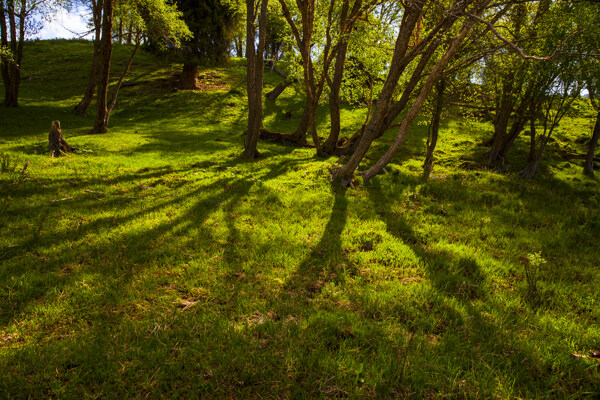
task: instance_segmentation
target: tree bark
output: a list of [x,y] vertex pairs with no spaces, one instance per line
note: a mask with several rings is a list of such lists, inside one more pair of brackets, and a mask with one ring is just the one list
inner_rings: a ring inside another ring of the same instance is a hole
[[87,116],[87,110],[93,98],[96,88],[99,76],[100,66],[100,50],[101,32],[103,8],[103,0],[98,0],[96,1],[92,1],[92,12],[95,34],[93,45],[94,47],[92,61],[87,87],[83,97],[79,104],[74,107],[73,113],[85,116]]
[[335,66],[333,78],[330,82],[329,107],[330,107],[331,125],[329,137],[323,144],[323,151],[328,154],[333,154],[335,150],[339,137],[341,129],[340,106],[340,92],[342,83],[348,45],[348,42],[345,40],[341,42],[336,55]]
[[421,14],[424,1],[419,0],[405,10],[405,14],[396,40],[393,56],[388,74],[382,90],[379,97],[372,117],[360,139],[347,163],[334,173],[334,177],[341,180],[342,186],[347,186],[350,184],[356,169],[368,150],[375,136],[381,129],[400,76],[405,67],[406,62],[405,56],[409,47],[409,43],[416,24]]
[[136,37],[136,43],[131,55],[125,68],[116,86],[112,95],[110,103],[107,109],[106,120],[106,126],[108,126],[110,115],[116,104],[117,99],[119,91],[122,85],[123,81],[129,70],[132,64],[134,58],[141,43],[141,36],[139,33]]
[[[382,157],[370,168],[362,174],[365,181],[370,179],[381,171],[391,160],[398,150],[403,144],[410,126],[418,114],[424,102],[431,91],[434,84],[442,75],[449,62],[453,58],[475,22],[471,17],[464,22],[457,36],[453,39],[445,53],[440,60],[434,67],[420,91],[412,107],[404,117],[402,121],[396,138],[394,142]],[[476,4],[475,16],[481,14],[490,0],[483,0]]]
[[595,150],[597,146],[598,141],[600,137],[600,111],[599,109],[596,119],[595,125],[592,136],[589,146],[585,164],[584,167],[584,174],[593,174],[593,167]]
[[195,62],[188,62],[183,64],[182,74],[181,75],[179,87],[183,90],[193,90],[198,89],[198,84],[197,80],[198,72],[198,64]]
[[[0,0],[0,46],[8,48],[8,30],[6,22],[5,7],[4,0]],[[0,65],[0,72],[3,80],[5,92],[5,104],[7,106],[6,101],[9,97],[9,90],[10,78],[9,63],[6,58],[2,58]]]
[[113,12],[114,0],[105,0],[104,4],[102,30],[102,37],[100,45],[100,75],[97,90],[97,112],[95,118],[94,126],[92,130],[93,133],[104,133],[108,131],[106,123],[107,111],[107,97],[110,69],[112,54],[112,34]]
[[[7,107],[18,107],[18,97],[20,81],[20,66],[22,59],[22,48],[23,36],[17,37],[17,30],[16,13],[15,11],[14,0],[6,0],[6,9],[2,11],[7,13],[3,17],[7,17],[9,23],[8,28],[8,32],[3,34],[6,38],[6,45],[10,45],[10,49],[14,58],[12,62],[2,68],[3,78],[5,85],[5,96],[4,105]],[[20,18],[21,26],[19,30],[22,34],[24,27],[24,21],[23,21],[22,12]],[[2,30],[7,30],[6,22],[4,22]],[[10,31],[10,43],[6,36]]]
[[536,121],[535,106],[536,108],[535,102],[532,101],[530,107],[530,147],[527,159],[528,162],[532,162],[535,158],[536,148]]
[[275,88],[266,94],[266,98],[272,101],[275,101],[283,92],[283,91],[291,84],[286,81],[279,83]]
[[445,87],[445,82],[443,79],[438,82],[436,89],[436,101],[433,112],[432,118],[432,122],[430,127],[431,131],[430,136],[427,141],[427,152],[423,167],[425,177],[429,177],[433,168],[434,155],[434,151],[437,144],[441,119],[441,115],[443,110],[443,102]]
[[255,48],[256,28],[255,24],[256,18],[254,4],[254,0],[246,0],[247,12],[247,39],[246,46],[247,68],[248,113],[247,134],[244,145],[244,158],[253,159],[259,156],[257,145],[262,125],[262,119],[263,115],[262,102],[264,63],[264,50],[266,39],[266,28],[268,0],[261,0],[260,14],[259,18],[258,29],[259,40],[258,44]]

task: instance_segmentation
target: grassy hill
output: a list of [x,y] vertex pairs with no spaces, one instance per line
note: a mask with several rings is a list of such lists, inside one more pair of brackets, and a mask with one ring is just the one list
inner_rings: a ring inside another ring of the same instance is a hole
[[[558,157],[558,150],[585,151],[575,140],[589,135],[591,122],[584,108],[561,126],[537,178],[528,182],[480,167],[491,125],[454,118],[444,121],[434,174],[428,181],[421,178],[427,126],[417,124],[389,171],[363,186],[347,190],[330,183],[328,172],[338,160],[317,158],[313,150],[260,142],[263,157],[253,163],[240,160],[245,118],[244,60],[233,59],[228,67],[201,71],[204,92],[173,91],[172,78],[179,67],[145,52],[138,55],[105,135],[89,135],[93,120],[69,113],[85,89],[92,48],[86,41],[28,42],[23,68],[21,108],[0,110],[0,397],[9,398],[343,398],[592,398],[600,396],[600,362],[570,355],[600,348],[600,275],[598,251],[600,232],[600,182],[581,174],[582,166]],[[291,132],[300,117],[303,105],[301,91],[289,90],[274,104],[266,103],[265,124],[272,129]],[[85,151],[52,160],[46,147],[50,121],[60,119],[67,142]],[[364,121],[365,109],[345,107],[342,117],[346,134]],[[524,162],[528,143],[522,138],[511,158],[516,171]],[[124,45],[115,49],[114,80],[129,55]],[[374,151],[380,152],[396,134],[391,131]],[[317,120],[323,132],[329,124],[324,111]],[[267,89],[281,79],[267,72]],[[29,164],[24,177],[20,173],[27,160]]]

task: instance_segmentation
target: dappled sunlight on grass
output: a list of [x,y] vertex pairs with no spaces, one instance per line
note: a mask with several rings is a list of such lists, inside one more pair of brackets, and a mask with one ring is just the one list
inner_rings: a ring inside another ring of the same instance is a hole
[[[85,85],[85,74],[72,82],[61,76],[58,64],[44,72],[44,81],[31,80],[18,110],[0,109],[0,151],[9,161],[0,173],[0,370],[4,371],[0,392],[9,397],[143,397],[160,393],[183,397],[230,398],[397,398],[445,397],[450,398],[571,398],[592,396],[600,391],[598,365],[569,355],[600,346],[597,305],[600,294],[596,243],[600,226],[598,178],[582,177],[579,165],[567,165],[550,150],[541,174],[532,181],[517,180],[511,170],[497,171],[483,167],[488,124],[457,119],[444,122],[434,172],[428,180],[421,176],[427,129],[423,122],[411,130],[405,145],[386,171],[362,186],[347,190],[329,181],[337,158],[316,158],[314,149],[259,142],[262,158],[249,162],[241,158],[246,108],[243,83],[243,60],[233,60],[228,68],[209,69],[235,91],[178,92],[155,82],[171,77],[177,70],[144,52],[130,77],[141,84],[123,89],[106,135],[88,135],[93,120],[69,114],[77,94]],[[303,95],[291,87],[274,103],[266,103],[265,124],[269,129],[291,133],[301,116]],[[46,147],[49,122],[60,118],[67,142],[85,151],[50,160]],[[59,45],[71,63],[86,63],[87,42],[31,43],[40,54]],[[350,134],[364,122],[365,109],[344,108],[344,132]],[[397,133],[390,129],[365,162],[372,163]],[[512,166],[525,161],[527,146],[518,139]],[[319,134],[326,135],[329,123],[324,105],[318,118]],[[61,89],[60,100],[39,100],[43,92]],[[24,75],[41,76],[42,71],[29,64]],[[267,73],[267,87],[277,84],[280,77]],[[128,56],[123,48],[117,50],[116,66]],[[558,135],[557,147],[569,133],[566,129]],[[30,162],[24,177],[20,174],[26,160]]]

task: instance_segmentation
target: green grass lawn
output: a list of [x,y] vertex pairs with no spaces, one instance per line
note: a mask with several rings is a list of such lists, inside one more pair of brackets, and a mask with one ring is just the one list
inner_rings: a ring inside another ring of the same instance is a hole
[[[141,51],[126,82],[139,84],[123,88],[106,135],[89,135],[93,119],[70,114],[85,88],[92,48],[87,42],[57,41],[27,43],[19,109],[0,108],[0,397],[5,398],[445,398],[598,398],[600,394],[600,362],[570,356],[600,348],[600,259],[597,248],[600,237],[600,181],[582,175],[581,161],[560,159],[560,148],[583,153],[586,147],[573,141],[589,135],[592,119],[571,117],[562,124],[534,180],[518,180],[515,172],[524,165],[528,142],[520,137],[511,156],[511,169],[501,173],[482,168],[486,148],[480,145],[490,134],[492,125],[454,118],[444,120],[433,177],[421,178],[427,128],[416,124],[388,172],[353,190],[330,183],[329,173],[338,159],[316,158],[314,149],[259,142],[263,157],[251,163],[241,159],[246,107],[244,60],[233,59],[228,67],[202,71],[205,81],[220,91],[174,92],[169,80],[179,67]],[[289,88],[275,104],[266,103],[265,124],[270,129],[291,132],[302,114],[302,93]],[[50,121],[60,119],[67,142],[86,151],[51,160],[46,146]],[[363,122],[366,109],[347,107],[342,110],[343,131],[348,135]],[[112,80],[117,78],[129,54],[125,46],[116,48]],[[391,130],[374,149],[371,163],[395,137]],[[321,133],[329,128],[326,104],[317,120]],[[267,91],[281,79],[266,73]],[[28,160],[25,178],[19,175]]]

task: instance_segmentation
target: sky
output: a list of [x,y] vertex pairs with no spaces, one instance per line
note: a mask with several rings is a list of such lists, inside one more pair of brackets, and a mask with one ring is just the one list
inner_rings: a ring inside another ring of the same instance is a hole
[[83,33],[89,30],[83,11],[79,10],[74,10],[70,12],[63,9],[60,10],[50,18],[51,22],[43,21],[43,28],[35,35],[30,38],[48,39],[63,38],[67,39],[76,38],[80,38]]

